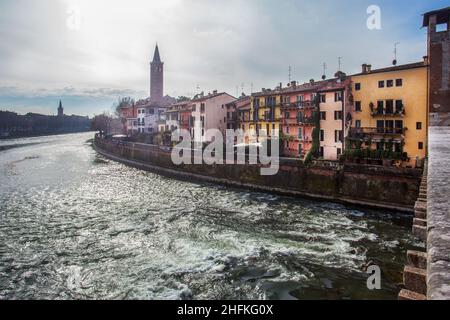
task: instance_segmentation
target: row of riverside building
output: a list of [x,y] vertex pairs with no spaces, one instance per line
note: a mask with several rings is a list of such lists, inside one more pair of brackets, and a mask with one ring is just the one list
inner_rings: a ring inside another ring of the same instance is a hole
[[[360,72],[352,75],[338,71],[333,79],[318,81],[311,80],[303,85],[294,81],[285,85],[280,83],[275,89],[263,89],[248,96],[234,97],[224,92],[214,91],[208,94],[200,94],[189,100],[174,103],[166,96],[166,105],[149,103],[125,108],[123,114],[127,134],[144,133],[153,133],[157,131],[172,131],[179,128],[189,130],[193,136],[194,125],[197,121],[201,123],[202,141],[207,142],[211,140],[206,134],[207,129],[220,129],[224,135],[226,129],[240,129],[247,133],[264,131],[269,137],[280,139],[281,155],[286,157],[304,159],[310,155],[326,160],[337,160],[341,158],[393,163],[413,167],[422,165],[427,153],[427,140],[429,107],[430,83],[443,78],[441,69],[434,73],[431,64],[438,60],[442,63],[442,52],[435,53],[430,48],[431,40],[439,36],[448,47],[448,37],[450,33],[448,23],[449,7],[425,15],[424,27],[428,27],[428,54],[420,62],[374,69],[368,64],[363,64]],[[155,77],[154,73],[162,72],[158,48],[156,48],[158,64],[156,71],[152,62],[152,87]],[[437,30],[435,25],[445,16],[447,25],[445,30]],[[144,123],[148,117],[154,117],[149,128]],[[259,141],[246,140],[246,144]],[[162,90],[162,84],[155,85]]]

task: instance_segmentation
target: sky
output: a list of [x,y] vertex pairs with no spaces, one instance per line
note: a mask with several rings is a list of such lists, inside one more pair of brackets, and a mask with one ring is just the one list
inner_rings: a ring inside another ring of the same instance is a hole
[[[314,0],[163,0],[1,0],[0,5],[0,110],[8,110],[20,113],[35,112],[54,115],[61,98],[66,114],[93,115],[112,110],[112,105],[121,97],[144,98],[149,95],[149,62],[153,56],[154,46],[158,43],[162,59],[165,63],[165,94],[173,96],[191,96],[199,92],[225,91],[235,96],[243,91],[247,94],[289,82],[289,69],[291,79],[301,82],[320,78],[323,73],[323,62],[327,64],[326,75],[331,78],[338,69],[338,57],[341,57],[341,70],[349,74],[359,72],[363,63],[372,64],[373,68],[389,66],[393,59],[394,43],[399,42],[397,57],[399,64],[421,61],[426,52],[426,28],[421,29],[423,13],[448,6],[448,1],[438,0]],[[369,29],[366,22],[373,14],[366,11],[371,4],[380,7],[380,29]]]

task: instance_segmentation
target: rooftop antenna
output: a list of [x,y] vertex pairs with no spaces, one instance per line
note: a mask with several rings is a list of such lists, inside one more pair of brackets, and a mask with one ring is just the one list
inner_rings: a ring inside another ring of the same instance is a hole
[[288,70],[288,74],[289,84],[291,82],[291,78],[292,68],[293,67],[289,66]]
[[196,87],[197,93],[195,94],[199,94],[200,89],[200,85],[198,83]]
[[392,62],[394,66],[397,65],[397,47],[400,43],[401,42],[396,42],[394,45],[394,58],[393,62]]
[[325,62],[323,64],[323,72],[322,79],[325,80],[326,78],[326,72],[327,66]]
[[244,83],[241,83],[241,92],[243,95],[244,91]]
[[253,82],[251,82],[251,94],[253,94]]
[[342,59],[342,57],[338,57],[338,71],[341,71]]
[[240,86],[236,85],[236,97],[238,98],[239,97],[238,93],[239,89],[239,87]]

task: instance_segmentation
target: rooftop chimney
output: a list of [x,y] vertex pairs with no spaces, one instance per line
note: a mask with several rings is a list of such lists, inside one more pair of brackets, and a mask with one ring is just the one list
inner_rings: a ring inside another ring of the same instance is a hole
[[429,59],[427,55],[423,57],[424,63],[426,65],[428,65],[429,61]]
[[362,73],[367,73],[367,69],[368,65],[366,64],[362,64]]
[[372,65],[368,64],[370,65],[367,65],[367,72],[370,73],[371,71]]
[[313,85],[314,85],[315,82],[314,79],[310,79],[310,84]]
[[291,81],[291,85],[292,87],[296,87],[296,81]]
[[218,92],[218,90],[214,90],[213,93],[213,94],[217,94]]

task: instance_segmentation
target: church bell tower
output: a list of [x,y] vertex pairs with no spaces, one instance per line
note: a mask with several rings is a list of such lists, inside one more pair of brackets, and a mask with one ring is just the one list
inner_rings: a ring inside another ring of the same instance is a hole
[[163,72],[164,64],[165,63],[161,62],[158,45],[156,45],[153,60],[150,64],[151,68],[150,77],[150,97],[152,102],[156,103],[162,101],[163,97]]

